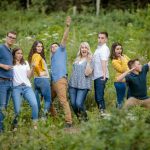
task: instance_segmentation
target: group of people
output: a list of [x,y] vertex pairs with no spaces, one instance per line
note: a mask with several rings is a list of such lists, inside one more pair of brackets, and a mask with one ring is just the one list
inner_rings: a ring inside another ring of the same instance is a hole
[[[116,90],[117,100],[116,104],[117,108],[121,109],[123,105],[126,89],[128,89],[128,99],[124,104],[126,108],[137,105],[145,107],[149,109],[150,107],[150,99],[147,95],[146,76],[150,68],[150,62],[142,67],[138,59],[130,60],[127,56],[123,54],[123,48],[121,44],[116,42],[112,44],[111,53],[107,45],[108,36],[108,32],[100,32],[98,35],[98,46],[93,55],[90,49],[88,42],[81,42],[77,56],[73,63],[72,73],[68,82],[67,73],[67,61],[66,44],[69,32],[71,22],[71,18],[67,16],[65,29],[61,43],[53,43],[50,45],[51,57],[51,68],[49,73],[47,66],[43,43],[40,41],[35,41],[32,46],[28,57],[28,61],[24,60],[22,48],[17,48],[11,49],[16,40],[17,34],[12,31],[7,33],[5,44],[0,45],[0,132],[4,132],[4,111],[7,107],[10,97],[12,97],[15,115],[13,121],[13,128],[17,128],[22,99],[23,98],[28,102],[32,110],[32,116],[34,128],[37,129],[37,122],[38,118],[47,119],[48,114],[50,111],[52,115],[56,115],[57,112],[54,106],[54,100],[57,95],[65,115],[65,127],[72,127],[72,116],[70,106],[67,99],[67,90],[69,93],[70,103],[75,114],[80,121],[82,120],[87,121],[88,117],[84,103],[87,97],[88,91],[92,89],[92,80],[94,80],[95,99],[101,115],[105,115],[105,109],[106,109],[104,97],[106,83],[109,77],[108,62],[110,57],[112,61],[112,65],[116,72],[116,76],[114,81],[114,85]],[[33,75],[34,79],[34,91],[32,88],[30,79]],[[41,108],[41,99],[44,99],[44,108]]]

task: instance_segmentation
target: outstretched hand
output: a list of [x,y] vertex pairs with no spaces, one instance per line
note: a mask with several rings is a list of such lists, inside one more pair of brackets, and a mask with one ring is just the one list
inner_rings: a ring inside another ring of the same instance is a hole
[[71,17],[69,16],[67,16],[66,21],[66,25],[65,29],[62,40],[61,41],[61,45],[65,47],[67,40],[69,32],[70,27],[69,29],[71,22]]
[[67,16],[66,21],[66,25],[69,26],[70,26],[71,22],[71,17],[69,16]]

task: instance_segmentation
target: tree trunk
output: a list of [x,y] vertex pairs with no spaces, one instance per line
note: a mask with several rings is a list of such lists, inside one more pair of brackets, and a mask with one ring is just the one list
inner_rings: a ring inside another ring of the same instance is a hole
[[29,10],[30,2],[30,0],[28,0],[26,1],[27,5],[26,3],[27,9],[28,10]]
[[101,0],[96,0],[96,14],[98,17],[100,10],[100,6]]
[[73,15],[76,16],[77,7],[75,6],[73,6]]

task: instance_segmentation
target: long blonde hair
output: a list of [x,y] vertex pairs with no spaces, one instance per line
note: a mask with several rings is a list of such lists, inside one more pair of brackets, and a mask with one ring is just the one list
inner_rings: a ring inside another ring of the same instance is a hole
[[92,53],[90,49],[90,47],[88,43],[89,42],[82,42],[79,47],[79,52],[78,50],[77,56],[74,63],[79,62],[81,60],[82,56],[81,51],[81,47],[83,46],[87,47],[88,51],[87,59],[88,57],[92,57]]

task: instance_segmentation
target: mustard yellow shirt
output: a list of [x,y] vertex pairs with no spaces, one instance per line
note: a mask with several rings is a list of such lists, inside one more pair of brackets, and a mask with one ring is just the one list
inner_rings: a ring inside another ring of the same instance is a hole
[[127,64],[130,59],[125,55],[123,55],[124,59],[119,59],[121,58],[115,59],[112,60],[112,65],[115,70],[116,74],[115,75],[115,82],[118,76],[119,76],[126,71],[129,70],[128,65]]
[[42,73],[45,75],[42,75],[42,76],[47,77],[49,77],[48,71],[45,61],[41,56],[40,54],[36,53],[34,54],[33,54],[31,62],[32,63],[35,65],[34,72],[34,77],[41,77],[41,72]]

